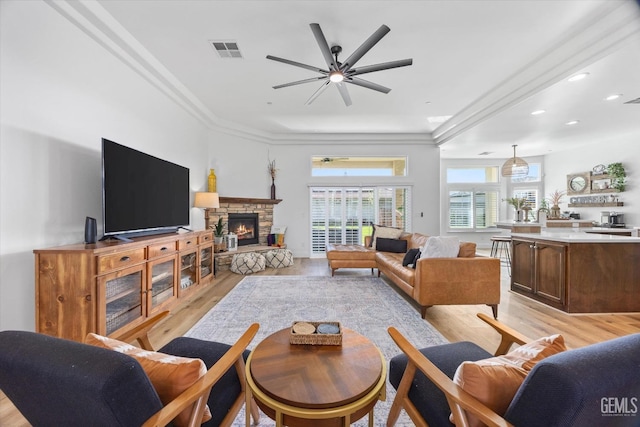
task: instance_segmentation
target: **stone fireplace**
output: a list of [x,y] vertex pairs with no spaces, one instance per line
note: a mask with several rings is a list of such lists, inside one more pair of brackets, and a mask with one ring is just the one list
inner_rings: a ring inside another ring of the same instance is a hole
[[238,241],[238,246],[258,244],[260,240],[259,213],[228,213],[228,231],[237,235]]
[[267,243],[267,237],[271,231],[273,223],[273,210],[274,206],[282,201],[281,199],[237,198],[239,197],[225,197],[219,196],[220,207],[215,210],[215,215],[222,217],[225,224],[225,233],[230,230],[229,226],[233,227],[233,223],[229,224],[229,218],[236,214],[252,214],[256,215],[258,223],[257,242],[251,244],[246,241],[242,243],[238,238],[238,244],[247,246],[239,247],[237,251],[233,251],[216,253],[215,258],[216,271],[221,271],[228,270],[233,257],[236,253],[250,251],[263,252],[273,249]]

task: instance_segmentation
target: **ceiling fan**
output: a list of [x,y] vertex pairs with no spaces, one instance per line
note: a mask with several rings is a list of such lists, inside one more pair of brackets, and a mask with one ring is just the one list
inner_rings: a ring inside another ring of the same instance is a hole
[[384,24],[377,30],[343,62],[338,62],[338,55],[342,52],[342,47],[337,45],[329,46],[319,24],[313,22],[310,27],[319,46],[328,68],[324,69],[290,60],[269,55],[265,58],[306,69],[320,73],[320,76],[274,86],[275,89],[319,81],[323,81],[322,86],[307,100],[306,105],[310,104],[330,85],[334,82],[347,107],[352,104],[345,82],[387,94],[391,89],[362,79],[356,76],[377,71],[412,65],[412,59],[399,60],[354,68],[355,64],[376,44],[391,30]]
[[325,158],[321,158],[320,161],[322,163],[327,163],[340,160],[347,160],[350,158],[346,157],[323,157]]

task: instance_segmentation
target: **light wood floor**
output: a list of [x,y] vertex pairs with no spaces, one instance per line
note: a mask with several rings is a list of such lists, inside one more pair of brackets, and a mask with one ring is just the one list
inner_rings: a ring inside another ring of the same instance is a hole
[[[618,314],[570,315],[509,291],[509,277],[507,269],[502,267],[502,295],[499,307],[499,320],[529,337],[534,338],[555,333],[562,334],[568,347],[575,348],[625,335],[640,332],[640,313]],[[184,304],[153,330],[150,340],[157,349],[176,337],[182,335],[236,285],[244,277],[228,272],[221,272],[212,284]],[[435,306],[427,310],[426,319],[450,341],[466,340],[475,342],[491,352],[497,347],[499,340],[497,334],[476,317],[476,312],[483,312],[490,315],[492,310],[486,306]],[[331,272],[325,259],[296,259],[294,266],[278,270],[271,269],[257,274],[268,275],[285,275],[330,276]],[[0,391],[0,426],[20,427],[29,425],[6,397]],[[337,271],[335,275],[371,275],[370,269],[342,269]]]

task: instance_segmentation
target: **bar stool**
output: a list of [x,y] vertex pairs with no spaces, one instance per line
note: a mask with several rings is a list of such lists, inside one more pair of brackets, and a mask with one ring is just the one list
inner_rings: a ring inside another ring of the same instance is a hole
[[503,235],[497,235],[491,237],[492,245],[491,249],[490,256],[499,258],[505,262],[508,270],[509,275],[511,275],[510,244],[511,246],[511,236]]

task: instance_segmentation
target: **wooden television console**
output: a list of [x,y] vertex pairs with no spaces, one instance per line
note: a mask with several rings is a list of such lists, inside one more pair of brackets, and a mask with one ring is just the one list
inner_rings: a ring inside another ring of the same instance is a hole
[[184,232],[132,238],[133,242],[110,241],[91,244],[78,244],[35,250],[36,318],[36,332],[82,342],[89,331],[105,336],[131,328],[158,312],[169,308],[212,281],[214,274],[214,256],[212,231]]

